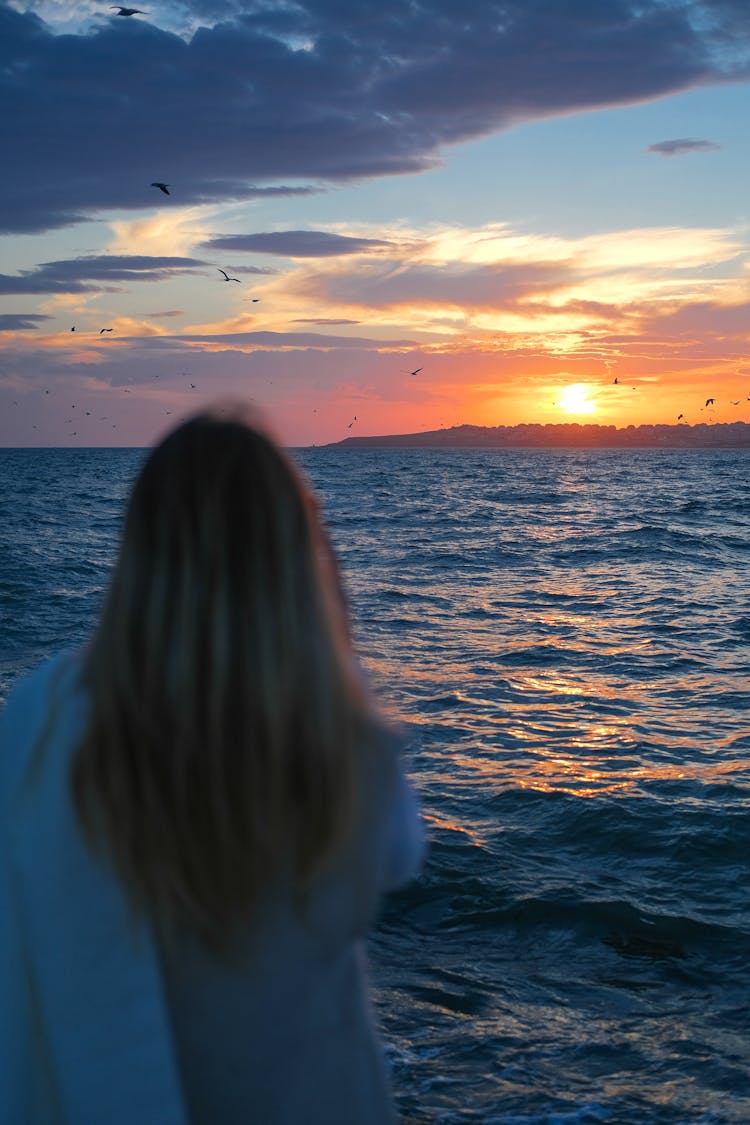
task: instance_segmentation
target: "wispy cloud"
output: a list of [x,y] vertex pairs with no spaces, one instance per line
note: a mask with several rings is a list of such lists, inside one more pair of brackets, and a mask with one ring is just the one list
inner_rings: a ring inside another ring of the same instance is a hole
[[645,151],[668,157],[697,152],[719,151],[722,147],[717,143],[707,140],[684,138],[679,138],[655,143],[648,146]]
[[32,330],[38,328],[42,322],[51,319],[47,316],[42,314],[0,314],[0,332],[11,332]]
[[189,273],[207,264],[199,259],[176,257],[152,257],[133,255],[92,255],[79,258],[47,262],[15,275],[0,274],[0,294],[14,294],[77,293],[103,290],[114,291],[122,287],[118,283],[139,281],[156,282],[181,274]]
[[251,234],[219,235],[202,244],[205,249],[217,249],[245,251],[295,258],[317,258],[359,254],[392,246],[387,240],[355,237],[317,230],[288,230],[273,232],[262,232]]

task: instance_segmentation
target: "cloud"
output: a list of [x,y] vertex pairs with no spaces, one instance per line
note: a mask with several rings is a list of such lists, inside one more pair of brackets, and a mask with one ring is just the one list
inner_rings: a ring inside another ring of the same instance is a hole
[[223,235],[215,237],[203,244],[203,248],[249,251],[293,258],[315,258],[359,254],[388,247],[392,244],[385,240],[353,237],[323,231],[309,230],[289,230],[274,232],[265,232],[246,235]]
[[414,339],[400,338],[385,341],[372,338],[325,335],[313,332],[282,332],[264,331],[209,333],[188,333],[177,336],[157,336],[140,339],[138,344],[162,350],[194,344],[204,345],[211,348],[241,349],[313,349],[334,350],[338,349],[369,350],[414,348]]
[[400,307],[480,309],[496,309],[534,294],[549,293],[570,283],[574,276],[565,264],[540,262],[479,264],[415,262],[395,262],[390,260],[376,266],[364,266],[339,272],[313,272],[289,279],[287,285],[290,292],[342,307],[359,306],[384,309]]
[[45,315],[39,314],[0,314],[0,332],[32,330],[40,327],[38,323],[52,318]]
[[78,258],[48,262],[15,275],[0,274],[0,294],[78,293],[102,290],[115,291],[121,287],[114,283],[139,281],[155,282],[192,271],[207,264],[199,259],[176,257],[154,257],[129,255],[92,255]]
[[[286,309],[295,320],[324,312],[328,318],[362,318],[366,312],[368,323],[393,324],[400,318],[414,327],[465,335],[485,329],[516,330],[519,320],[564,317],[579,324],[594,322],[606,309],[622,308],[639,299],[686,300],[726,290],[738,283],[731,279],[748,247],[735,230],[707,228],[657,227],[613,231],[575,238],[518,233],[502,223],[477,229],[453,227],[444,230],[384,232],[391,245],[388,255],[331,259],[303,265],[278,277],[264,293],[276,313]],[[725,278],[705,276],[704,269],[724,265],[730,272]]]
[[[40,231],[113,210],[152,210],[314,190],[317,185],[425,170],[439,161],[441,147],[549,116],[648,100],[700,85],[748,76],[748,22],[744,6],[724,0],[609,0],[605,5],[588,0],[507,0],[503,4],[481,0],[424,0],[420,4],[273,0],[180,0],[133,19],[86,17],[81,31],[58,34],[33,13],[0,6],[0,98],[13,109],[0,117],[0,150],[13,173],[0,180],[0,220],[5,231]],[[171,183],[170,197],[148,186],[159,179]],[[51,17],[60,6],[49,3],[45,10]]]
[[722,146],[712,141],[686,138],[679,138],[664,141],[649,145],[645,151],[668,157],[678,155],[682,155],[693,152],[719,151]]
[[355,325],[360,323],[360,321],[346,318],[295,318],[291,323],[309,324],[313,324],[325,326],[334,326]]

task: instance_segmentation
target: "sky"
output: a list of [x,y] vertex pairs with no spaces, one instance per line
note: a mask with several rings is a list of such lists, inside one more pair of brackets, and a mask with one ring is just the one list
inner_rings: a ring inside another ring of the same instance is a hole
[[252,400],[288,445],[324,444],[349,436],[405,433],[452,426],[575,422],[623,425],[750,421],[750,4],[742,0],[160,0],[133,15],[91,0],[0,3],[0,152],[0,445],[147,446],[184,416],[208,403]]

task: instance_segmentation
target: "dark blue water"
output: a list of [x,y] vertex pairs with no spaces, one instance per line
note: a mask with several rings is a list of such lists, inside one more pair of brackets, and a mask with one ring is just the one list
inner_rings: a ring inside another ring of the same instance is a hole
[[[750,456],[747,451],[312,450],[296,454],[320,492],[344,569],[360,651],[383,703],[406,720],[413,772],[430,822],[431,850],[423,877],[390,901],[371,947],[375,998],[405,1122],[567,1125],[578,1123],[715,1125],[750,1122]],[[0,450],[0,692],[46,654],[84,638],[93,624],[112,561],[124,496],[143,453],[123,450]]]

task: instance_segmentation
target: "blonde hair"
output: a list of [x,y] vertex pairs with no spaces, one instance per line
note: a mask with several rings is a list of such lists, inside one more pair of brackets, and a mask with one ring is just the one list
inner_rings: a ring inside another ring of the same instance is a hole
[[355,671],[344,604],[334,562],[311,492],[289,459],[255,421],[203,412],[177,428],[151,452],[131,492],[118,559],[100,623],[85,656],[84,679],[91,705],[88,727],[73,759],[72,788],[79,819],[90,841],[108,852],[134,903],[145,910],[166,932],[185,927],[210,946],[223,948],[272,880],[286,871],[298,886],[307,886],[346,839],[356,814],[358,749],[379,725]]

